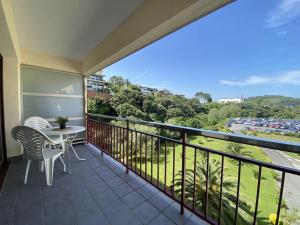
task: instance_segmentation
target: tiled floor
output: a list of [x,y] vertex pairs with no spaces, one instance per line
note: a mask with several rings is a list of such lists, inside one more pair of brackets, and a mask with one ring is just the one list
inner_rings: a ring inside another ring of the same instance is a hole
[[10,167],[1,193],[0,202],[0,225],[104,225],[108,224],[117,225],[136,225],[140,224],[163,225],[180,225],[184,224],[189,225],[205,225],[207,224],[186,210],[184,215],[179,214],[179,205],[142,179],[130,172],[126,175],[124,167],[105,155],[102,156],[96,148],[89,146],[81,145],[76,147],[77,151],[81,157],[87,158],[87,161],[76,161],[73,157],[71,165],[72,172],[70,175],[62,173],[62,167],[58,159],[56,165],[53,184],[50,188],[45,185],[45,178],[43,173],[38,172],[36,164],[32,164],[30,171],[27,185],[23,184],[25,165],[24,161],[17,161],[12,163]]

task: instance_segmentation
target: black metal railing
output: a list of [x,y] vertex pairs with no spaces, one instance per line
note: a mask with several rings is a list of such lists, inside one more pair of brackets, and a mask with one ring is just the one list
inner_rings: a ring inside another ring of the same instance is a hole
[[[221,140],[295,153],[300,153],[300,144],[294,143],[275,141],[243,135],[204,130],[159,123],[93,114],[87,114],[86,124],[87,128],[87,141],[97,147],[102,151],[124,165],[127,172],[130,170],[137,174],[166,194],[181,204],[181,213],[187,208],[211,224],[259,224],[260,201],[262,197],[261,190],[265,179],[263,173],[274,171],[277,178],[276,184],[279,192],[272,194],[277,195],[276,211],[275,224],[278,225],[280,221],[280,215],[282,208],[286,174],[300,176],[300,170],[252,158],[234,154],[206,147],[201,144],[193,144],[188,141],[188,137],[195,135]],[[247,174],[250,169],[255,172],[256,188],[251,208],[242,198],[241,192],[243,173]],[[138,130],[133,126],[138,124],[158,128],[160,134]],[[229,164],[234,166],[233,172],[235,185],[229,185],[226,169]],[[163,135],[162,130],[172,131],[174,135]],[[248,171],[243,168],[247,165]],[[175,136],[174,132],[180,134]]]

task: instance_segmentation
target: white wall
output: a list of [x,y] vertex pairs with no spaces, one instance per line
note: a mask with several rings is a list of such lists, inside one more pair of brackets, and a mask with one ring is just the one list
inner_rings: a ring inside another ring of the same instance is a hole
[[3,58],[3,69],[4,99],[4,103],[5,107],[4,108],[5,126],[6,134],[7,156],[10,157],[18,155],[21,153],[20,148],[18,144],[11,136],[11,129],[15,126],[20,125],[21,121],[21,104],[20,81],[20,71],[19,60],[16,58]]

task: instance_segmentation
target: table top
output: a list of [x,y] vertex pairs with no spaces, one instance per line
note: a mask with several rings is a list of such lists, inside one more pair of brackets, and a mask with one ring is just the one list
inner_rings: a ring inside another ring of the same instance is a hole
[[60,129],[59,127],[54,127],[42,129],[41,132],[45,133],[47,135],[66,135],[73,134],[85,131],[85,127],[83,126],[68,126],[64,129]]

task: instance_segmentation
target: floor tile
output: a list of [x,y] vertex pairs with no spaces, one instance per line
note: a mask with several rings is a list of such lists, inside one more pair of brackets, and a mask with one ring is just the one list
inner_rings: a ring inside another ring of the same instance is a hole
[[136,216],[139,219],[145,224],[147,224],[155,218],[160,212],[158,209],[153,206],[150,202],[146,201],[140,205],[133,210],[133,212]]
[[160,214],[160,215],[155,218],[155,219],[151,221],[150,225],[177,225],[166,216],[164,214]]
[[173,200],[167,196],[164,193],[160,192],[159,192],[157,193],[150,198],[149,201],[150,202],[157,208],[162,211],[164,210],[175,201]]
[[189,218],[192,214],[187,210],[184,211],[184,214],[180,214],[180,205],[176,202],[175,202],[172,204],[163,211],[164,214],[175,223],[178,225],[182,225],[186,223]]
[[131,209],[135,208],[136,207],[145,201],[144,197],[142,197],[139,193],[135,192],[132,192],[126,195],[122,198],[123,202]]

